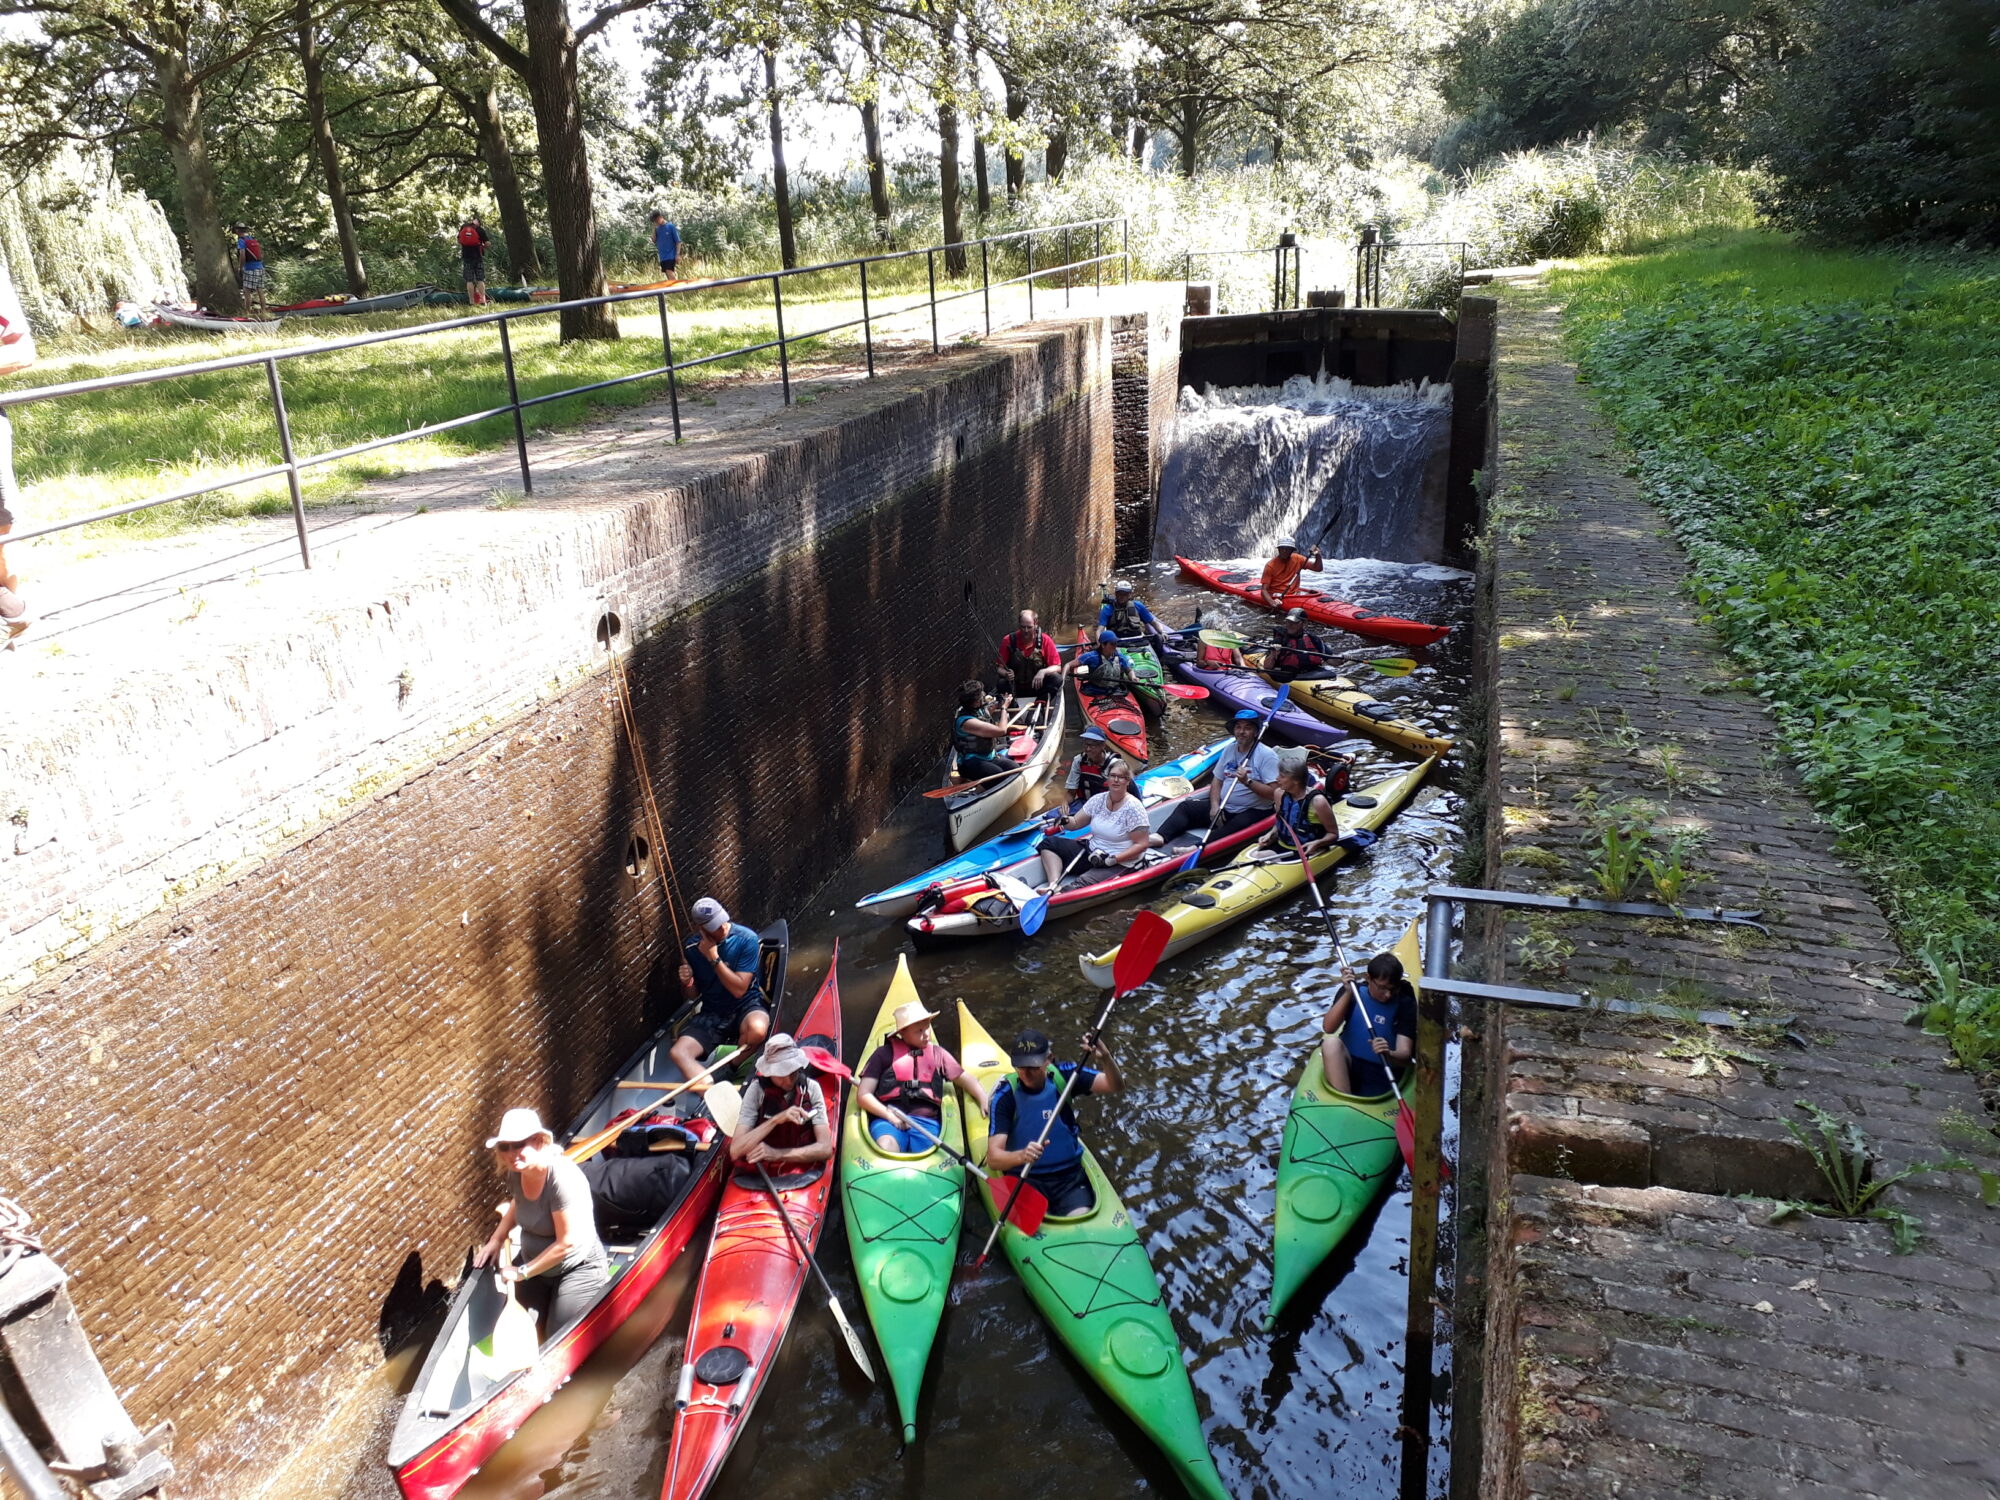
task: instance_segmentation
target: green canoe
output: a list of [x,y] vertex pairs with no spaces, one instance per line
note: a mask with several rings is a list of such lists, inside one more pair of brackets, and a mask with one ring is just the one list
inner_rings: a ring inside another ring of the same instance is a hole
[[[1320,1047],[1313,1047],[1292,1096],[1277,1169],[1273,1284],[1265,1325],[1270,1327],[1299,1288],[1337,1247],[1383,1189],[1395,1180],[1401,1166],[1395,1133],[1396,1095],[1362,1097],[1336,1092],[1326,1082]],[[1395,949],[1414,988],[1421,970],[1416,925],[1413,921]]]
[[[1047,1216],[1034,1237],[1007,1227],[1000,1242],[1029,1295],[1069,1352],[1172,1461],[1188,1491],[1202,1500],[1229,1500],[1205,1439],[1173,1324],[1144,1248],[1111,1184],[1086,1146],[1084,1161],[1096,1202],[1088,1213],[1066,1217]],[[1010,1071],[1006,1055],[960,1001],[961,1065],[991,1091]],[[988,1132],[983,1116],[965,1120],[972,1159],[982,1161]],[[995,1211],[988,1178],[980,1174],[981,1188],[989,1213]]]
[[[856,1276],[893,1388],[906,1444],[915,1440],[917,1402],[944,1308],[959,1240],[965,1171],[960,1162],[938,1149],[915,1155],[885,1150],[868,1132],[857,1085],[844,1108],[839,1155],[842,1205]],[[896,1007],[920,999],[904,957],[899,954],[897,970],[868,1035],[862,1060],[889,1035]],[[941,1137],[951,1147],[964,1149],[957,1089],[945,1088]]]

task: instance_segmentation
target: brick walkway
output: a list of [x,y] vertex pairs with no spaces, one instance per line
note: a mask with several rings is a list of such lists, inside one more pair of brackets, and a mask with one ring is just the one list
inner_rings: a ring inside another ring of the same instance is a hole
[[1880,909],[1778,757],[1772,723],[1681,590],[1686,565],[1663,520],[1627,475],[1618,442],[1560,354],[1551,299],[1532,285],[1508,293],[1501,318],[1502,460],[1495,511],[1497,686],[1499,881],[1511,888],[1595,895],[1592,812],[1635,798],[1651,804],[1656,825],[1701,829],[1692,902],[1766,909],[1772,938],[1721,928],[1589,918],[1508,925],[1503,968],[1517,981],[1635,999],[1668,988],[1675,1003],[1745,1007],[1768,1021],[1787,1016],[1802,1048],[1768,1025],[1736,1038],[1696,1027],[1518,1012],[1486,1027],[1502,1080],[1508,1172],[1494,1194],[1483,1496],[1921,1496],[1928,1500],[2000,1495],[2000,1215],[1982,1207],[1973,1173],[1933,1174],[1888,1196],[1923,1223],[1916,1253],[1896,1256],[1886,1224],[1810,1217],[1772,1224],[1770,1196],[1813,1196],[1818,1172],[1782,1125],[1804,1098],[1859,1124],[1890,1166],[1958,1152],[1999,1166],[1974,1087],[1935,1040],[1902,1023],[1909,1001],[1890,989],[1900,957]]

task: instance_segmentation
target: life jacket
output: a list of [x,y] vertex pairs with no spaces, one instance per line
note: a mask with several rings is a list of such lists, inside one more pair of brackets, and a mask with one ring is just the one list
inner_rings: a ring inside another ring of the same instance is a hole
[[458,242],[461,247],[478,249],[484,242],[484,238],[479,228],[472,224],[468,223],[461,226],[458,232]]
[[1106,790],[1108,761],[1092,767],[1085,753],[1080,753],[1074,764],[1078,782],[1074,795],[1085,800]]
[[1109,613],[1102,626],[1113,629],[1122,637],[1136,636],[1144,632],[1145,622],[1139,611],[1137,598],[1121,603],[1114,598],[1108,602]]
[[[1373,1035],[1379,1035],[1393,1046],[1395,1039],[1395,1015],[1400,1003],[1415,996],[1407,980],[1400,981],[1386,1004],[1376,1002],[1364,978],[1357,983],[1358,1002],[1350,1007],[1343,1029],[1343,1044],[1353,1058],[1386,1069],[1392,1066],[1376,1056],[1372,1048]],[[1360,1012],[1363,1004],[1375,1025],[1373,1034]]]
[[971,711],[958,713],[955,719],[951,739],[953,749],[960,757],[988,755],[997,751],[997,742],[987,737],[971,732],[964,727],[968,720],[980,717],[979,713]]
[[1107,653],[1100,649],[1096,653],[1098,660],[1088,671],[1088,682],[1093,689],[1100,692],[1114,692],[1127,688],[1134,679],[1130,667],[1123,655],[1115,649]]
[[1232,668],[1235,664],[1233,657],[1233,649],[1203,643],[1198,654],[1198,665],[1223,669]]
[[[1015,1104],[1015,1123],[1007,1144],[1011,1150],[1019,1151],[1038,1138],[1061,1096],[1067,1078],[1058,1069],[1050,1067],[1040,1093],[1030,1094],[1023,1089],[1017,1074],[1009,1073],[1003,1082],[1011,1091]],[[1033,1166],[1036,1174],[1071,1165],[1081,1158],[1082,1146],[1077,1119],[1072,1105],[1065,1102],[1045,1144],[1042,1158]]]
[[1277,800],[1277,814],[1280,819],[1291,826],[1303,844],[1319,837],[1328,831],[1320,826],[1311,809],[1311,802],[1317,791],[1309,791],[1305,799],[1295,799],[1289,793],[1281,792]]
[[943,1099],[940,1083],[941,1071],[925,1054],[933,1051],[929,1047],[922,1052],[912,1049],[897,1036],[890,1039],[890,1071],[877,1088],[877,1100],[903,1110],[941,1116]]
[[[806,1076],[790,1094],[782,1094],[766,1085],[761,1087],[757,1117],[752,1123],[753,1127],[762,1125],[797,1102],[803,1102],[804,1092],[813,1081],[809,1070]],[[777,1126],[764,1137],[765,1144],[776,1150],[791,1150],[815,1144],[814,1125],[809,1120],[801,1123],[787,1123]]]
[[262,262],[261,244],[257,237],[250,235],[240,237],[239,246],[245,265]]
[[[1027,633],[1017,631],[1009,637],[1009,664],[1016,668],[1028,667],[1038,671],[1048,664],[1042,649],[1045,633],[1039,630]],[[1024,647],[1021,640],[1025,633],[1032,638],[1032,644]]]
[[1281,631],[1277,637],[1266,664],[1269,669],[1297,673],[1315,669],[1323,665],[1325,645],[1309,631],[1303,631],[1295,637],[1288,636]]

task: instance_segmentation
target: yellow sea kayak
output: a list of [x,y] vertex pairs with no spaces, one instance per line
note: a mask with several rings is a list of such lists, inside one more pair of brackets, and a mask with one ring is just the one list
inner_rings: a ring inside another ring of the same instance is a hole
[[[1431,735],[1419,725],[1397,716],[1394,707],[1374,699],[1347,678],[1294,680],[1290,701],[1328,722],[1351,731],[1362,733],[1417,755],[1441,756],[1451,751],[1454,741]],[[1245,656],[1246,665],[1261,667],[1262,655]]]
[[[1298,858],[1290,852],[1281,854],[1252,848],[1161,912],[1174,931],[1162,957],[1173,957],[1225,927],[1302,889],[1305,878]],[[1415,792],[1437,760],[1435,754],[1415,768],[1352,793],[1332,804],[1336,822],[1343,837],[1360,830],[1378,832]],[[1079,958],[1084,977],[1101,988],[1111,988],[1117,947],[1103,953]],[[1348,857],[1348,850],[1336,844],[1311,857],[1315,877]]]

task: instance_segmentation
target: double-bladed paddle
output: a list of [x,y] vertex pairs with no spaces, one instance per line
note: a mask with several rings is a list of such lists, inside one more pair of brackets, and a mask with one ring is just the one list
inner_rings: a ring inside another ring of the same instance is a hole
[[757,1162],[756,1170],[790,1237],[817,1278],[827,1297],[830,1309],[851,1355],[859,1368],[872,1383],[876,1380],[876,1375],[858,1334],[850,1322],[838,1297],[791,1218],[780,1193],[762,1162]]
[[[1261,746],[1271,722],[1288,701],[1292,684],[1286,683],[1280,685],[1265,713],[1250,751],[1239,763],[1229,780],[1241,781],[1245,776],[1254,756],[1255,750]],[[1217,796],[1215,812],[1200,838],[1183,859],[1174,873],[1184,873],[1198,865],[1210,837],[1225,814],[1229,792],[1226,787]]]
[[[1339,653],[1317,652],[1288,647],[1283,649],[1296,650],[1297,654],[1327,661],[1352,662],[1367,666],[1381,675],[1392,678],[1409,675],[1418,665],[1414,658],[1404,656],[1372,657],[1365,650]],[[1265,649],[1269,643],[1253,642],[1246,638],[1225,631],[1204,629],[1198,633],[1204,643],[1223,649]]]
[[643,1118],[713,1074],[719,1069],[741,1059],[741,1051],[733,1049],[722,1054],[712,1063],[681,1083],[670,1087],[643,1106],[609,1124],[594,1134],[572,1143],[566,1150],[566,1154],[572,1161],[580,1163],[590,1159],[625,1131],[638,1125]]

